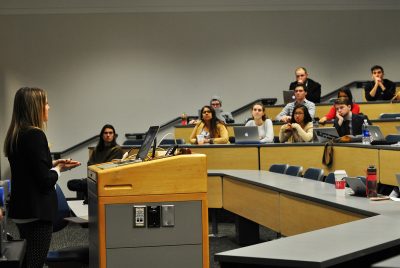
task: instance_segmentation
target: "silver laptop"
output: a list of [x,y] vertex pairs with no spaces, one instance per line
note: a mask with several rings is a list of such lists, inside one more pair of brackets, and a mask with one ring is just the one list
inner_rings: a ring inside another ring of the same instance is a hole
[[[366,191],[366,184],[358,177],[345,177],[346,182],[352,190],[354,193],[353,195],[357,196],[366,197],[367,196]],[[376,197],[370,197],[371,200],[376,200],[374,201],[381,200],[385,200],[389,199],[389,196],[386,196],[378,193]]]
[[283,93],[283,98],[284,104],[286,104],[294,101],[295,100],[294,91],[295,90],[284,90]]
[[260,141],[258,131],[258,127],[256,126],[235,126],[234,129],[235,139],[235,143],[238,144],[256,144],[260,143]]
[[313,131],[313,136],[314,134],[313,140],[317,142],[323,143],[333,139],[339,138],[339,135],[335,127],[323,127],[319,128],[314,128]]
[[369,127],[368,125],[368,129],[370,133],[371,141],[384,141],[385,139],[385,138],[381,131],[379,126],[374,126],[370,125]]

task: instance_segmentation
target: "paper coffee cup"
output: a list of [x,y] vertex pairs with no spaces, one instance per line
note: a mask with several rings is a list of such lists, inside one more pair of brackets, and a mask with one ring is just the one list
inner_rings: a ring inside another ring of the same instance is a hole
[[197,143],[200,144],[204,144],[204,135],[200,134],[198,135],[197,136]]
[[343,179],[348,176],[345,170],[337,170],[334,172],[335,176],[335,181],[336,195],[339,196],[345,196],[345,189],[346,181]]

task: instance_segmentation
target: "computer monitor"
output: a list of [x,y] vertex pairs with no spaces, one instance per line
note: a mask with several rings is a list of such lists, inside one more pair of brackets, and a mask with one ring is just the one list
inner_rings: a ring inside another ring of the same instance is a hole
[[158,126],[151,126],[145,135],[143,143],[138,152],[136,156],[135,160],[144,161],[153,143],[154,143],[160,127]]

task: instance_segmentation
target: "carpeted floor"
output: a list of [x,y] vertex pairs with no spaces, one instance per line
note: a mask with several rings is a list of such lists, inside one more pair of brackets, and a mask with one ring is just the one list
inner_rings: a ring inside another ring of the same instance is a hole
[[[210,268],[218,268],[220,267],[218,263],[214,261],[214,254],[232,249],[238,248],[239,246],[235,241],[235,225],[229,219],[228,222],[219,223],[218,228],[218,237],[214,237],[210,236],[209,240],[210,256]],[[50,250],[55,250],[67,247],[76,246],[88,245],[88,229],[75,224],[69,224],[62,230],[53,234]],[[260,237],[261,241],[269,241],[277,238],[276,233],[264,227],[260,227]],[[16,226],[11,222],[7,220],[6,231],[8,232],[16,238],[20,237],[19,236]],[[210,234],[211,232],[211,222],[210,224]]]

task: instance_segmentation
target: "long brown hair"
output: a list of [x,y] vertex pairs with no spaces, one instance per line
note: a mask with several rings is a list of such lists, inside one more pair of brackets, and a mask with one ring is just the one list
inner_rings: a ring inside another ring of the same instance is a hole
[[42,89],[33,87],[23,87],[18,90],[15,95],[14,101],[13,112],[11,122],[8,130],[6,136],[4,144],[4,152],[6,157],[13,153],[15,146],[18,141],[18,137],[19,133],[22,129],[33,128],[37,128],[44,130],[46,126],[46,122],[44,120],[44,114],[47,101],[47,96],[46,92]]

